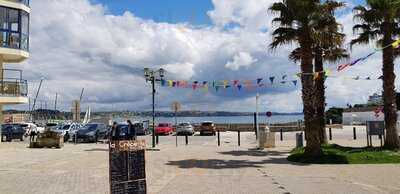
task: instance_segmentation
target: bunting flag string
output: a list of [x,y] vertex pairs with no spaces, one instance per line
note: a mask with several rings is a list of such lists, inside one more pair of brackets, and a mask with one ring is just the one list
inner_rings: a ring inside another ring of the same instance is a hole
[[349,67],[353,66],[360,62],[364,61],[375,54],[379,51],[385,50],[384,49],[389,47],[398,48],[400,45],[400,39],[399,39],[395,41],[394,42],[379,49],[374,49],[376,50],[363,57],[359,58],[356,59],[344,64],[342,64],[337,67],[337,71],[340,72],[348,68]]
[[[222,80],[206,81],[198,82],[200,81],[170,80],[161,80],[161,87],[180,88],[190,88],[193,90],[199,90],[201,89],[205,92],[209,92],[210,88],[214,89],[216,93],[222,89],[229,89],[240,91],[244,88],[249,91],[250,91],[256,88],[280,87],[281,86],[290,83],[295,87],[298,85],[299,81],[298,79],[290,80],[287,75],[281,77],[282,79],[277,81],[278,85],[275,84],[275,76],[269,77],[270,83],[268,84],[263,83],[264,78],[259,78],[252,80]],[[314,80],[332,78],[343,78],[356,81],[363,80],[368,80],[366,81],[374,80],[378,80],[383,79],[383,76],[373,79],[372,76],[354,76],[330,75],[330,70],[325,71],[310,73],[303,73],[306,75],[312,75]],[[297,78],[299,74],[295,74]]]

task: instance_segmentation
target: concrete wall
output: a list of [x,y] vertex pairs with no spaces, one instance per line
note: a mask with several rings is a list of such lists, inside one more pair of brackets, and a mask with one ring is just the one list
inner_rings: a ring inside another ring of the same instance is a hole
[[[342,124],[345,125],[350,125],[351,123],[358,124],[365,124],[367,120],[368,121],[382,121],[384,120],[384,116],[382,112],[380,114],[379,112],[379,117],[376,117],[374,112],[372,111],[370,112],[344,112],[343,115],[343,120]],[[398,118],[399,121],[399,116]],[[399,115],[399,111],[398,114]]]

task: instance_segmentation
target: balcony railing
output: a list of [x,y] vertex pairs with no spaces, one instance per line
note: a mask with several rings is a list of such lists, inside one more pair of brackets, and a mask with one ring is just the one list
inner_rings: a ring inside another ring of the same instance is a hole
[[0,70],[1,75],[6,76],[11,76],[9,77],[5,77],[2,79],[0,79],[0,97],[26,97],[28,93],[28,85],[27,80],[22,79],[22,72],[21,70],[13,69],[2,69],[4,70]]
[[6,0],[9,1],[19,3],[26,4],[24,5],[29,6],[30,0]]
[[28,87],[27,80],[11,79],[2,79],[4,80],[0,80],[0,97],[26,97],[28,93]]

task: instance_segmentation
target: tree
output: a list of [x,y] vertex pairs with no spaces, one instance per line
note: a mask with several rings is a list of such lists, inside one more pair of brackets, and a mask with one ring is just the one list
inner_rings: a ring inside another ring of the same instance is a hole
[[345,40],[345,35],[339,31],[341,31],[341,25],[336,20],[334,14],[337,9],[346,5],[344,3],[333,1],[327,1],[321,5],[320,11],[316,14],[315,20],[317,24],[313,33],[314,43],[313,49],[314,59],[314,70],[318,75],[315,80],[315,87],[314,103],[316,108],[315,117],[319,125],[320,139],[320,143],[324,144],[328,143],[327,139],[326,130],[325,109],[326,107],[325,88],[325,80],[326,78],[325,73],[318,73],[319,72],[324,72],[324,61],[335,62],[344,58],[348,58],[347,52],[342,47]]
[[376,41],[377,45],[383,47],[383,65],[382,69],[383,73],[383,90],[384,112],[386,129],[387,131],[385,141],[385,147],[389,149],[400,149],[400,141],[399,139],[396,125],[397,121],[397,115],[396,100],[395,83],[394,60],[399,54],[391,45],[394,41],[394,39],[400,35],[399,19],[400,19],[400,5],[398,0],[366,0],[366,6],[358,6],[354,8],[354,19],[359,22],[353,28],[354,33],[358,33],[358,37],[351,42],[351,45],[358,44],[367,44],[371,41]]
[[[344,34],[340,33],[341,29],[341,25],[337,23],[334,13],[337,9],[344,6],[344,3],[333,1],[328,1],[316,5],[316,10],[309,15],[310,21],[309,25],[312,42],[312,55],[314,62],[314,72],[319,76],[313,77],[314,82],[312,92],[313,95],[312,102],[314,106],[312,122],[315,122],[316,131],[318,131],[320,145],[321,144],[327,143],[325,113],[325,107],[326,103],[325,98],[325,81],[326,77],[324,72],[323,61],[336,62],[344,58],[348,58],[346,50],[342,48],[345,36]],[[303,55],[302,49],[300,46],[290,54],[289,58],[295,61],[301,61]]]
[[302,96],[306,139],[305,155],[312,157],[319,157],[322,153],[320,141],[320,134],[318,130],[319,126],[315,119],[315,111],[313,97],[313,89],[314,85],[313,74],[313,45],[312,32],[315,24],[313,21],[313,13],[317,13],[319,6],[319,0],[282,0],[284,1],[275,3],[268,9],[273,13],[279,15],[273,19],[273,23],[278,25],[278,28],[273,31],[273,40],[270,45],[271,49],[275,49],[279,46],[294,43],[298,44],[299,48],[295,49],[293,54],[297,54],[300,58],[301,68]]

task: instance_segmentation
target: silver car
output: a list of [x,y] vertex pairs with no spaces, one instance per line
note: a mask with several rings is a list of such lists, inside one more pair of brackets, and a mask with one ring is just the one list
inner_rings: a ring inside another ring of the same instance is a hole
[[176,131],[177,135],[193,135],[195,133],[194,128],[190,123],[186,122],[187,123],[180,123],[177,127]]

